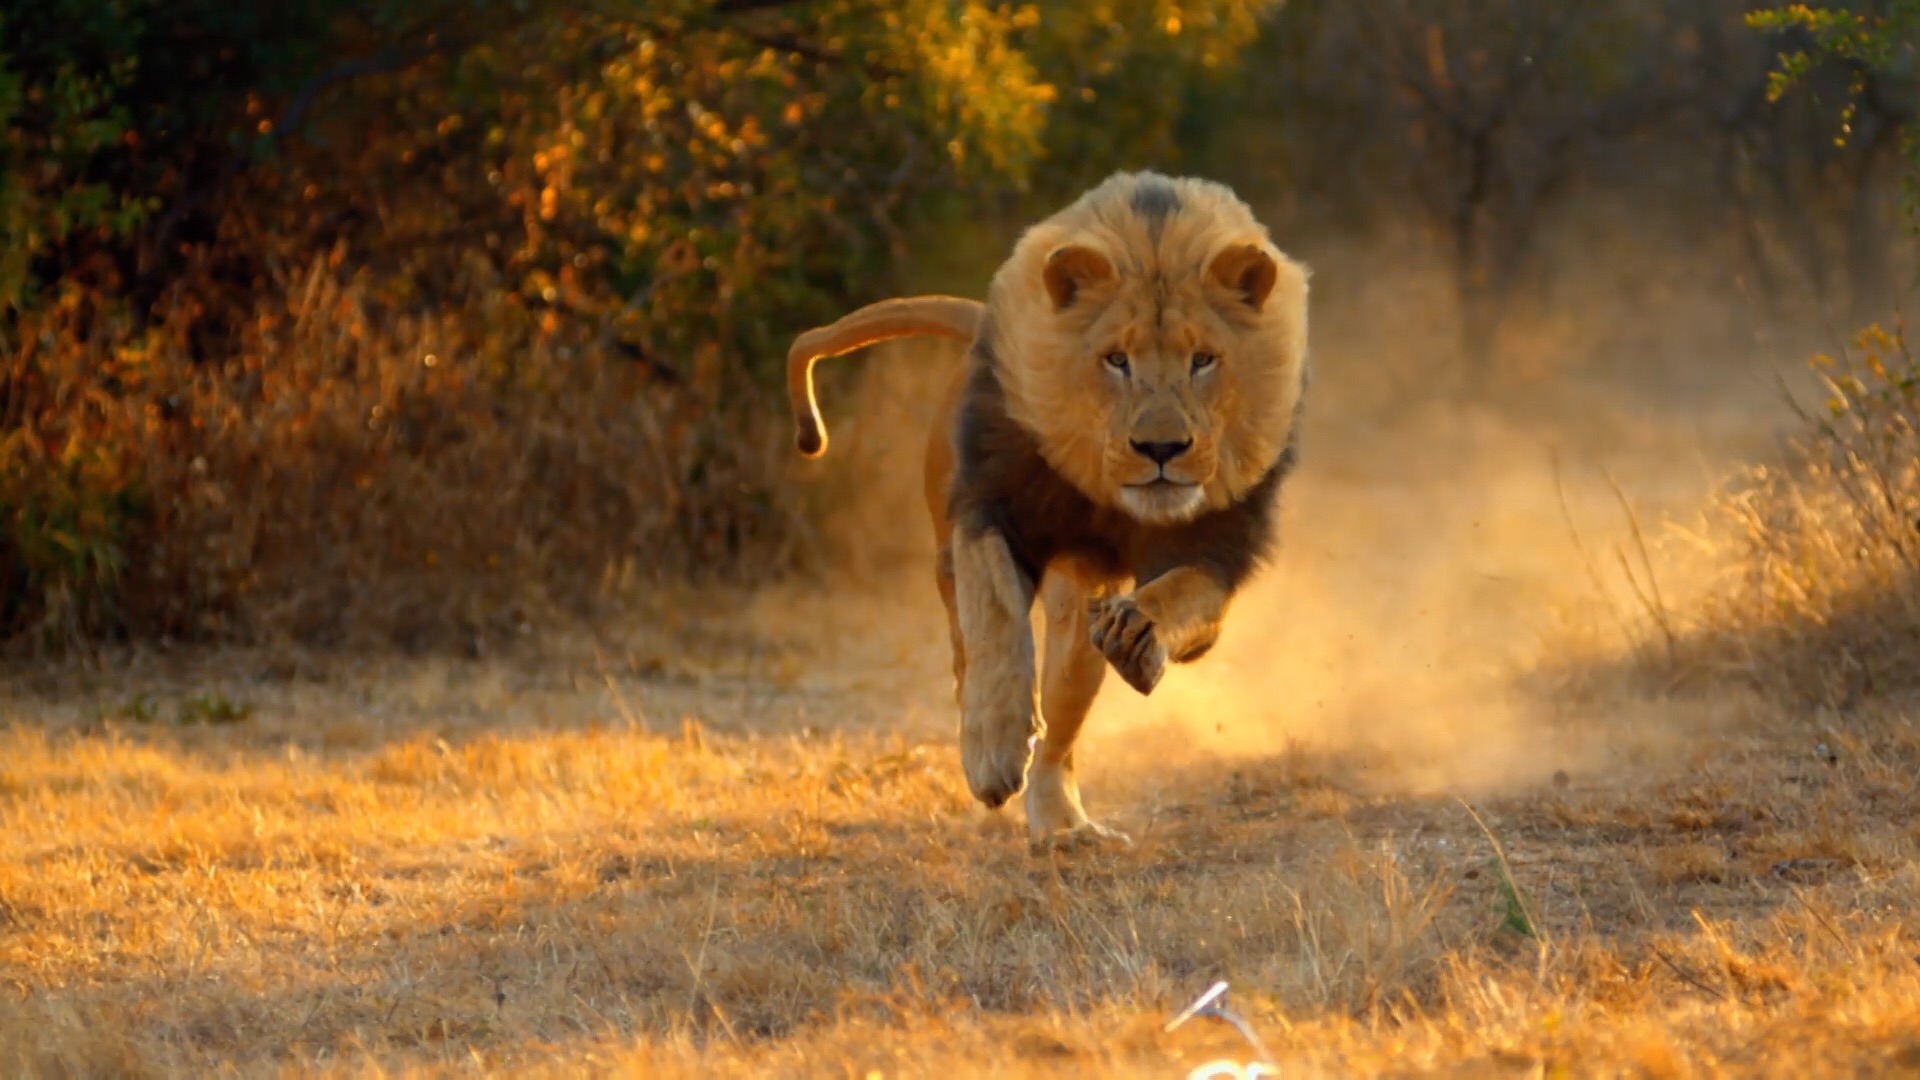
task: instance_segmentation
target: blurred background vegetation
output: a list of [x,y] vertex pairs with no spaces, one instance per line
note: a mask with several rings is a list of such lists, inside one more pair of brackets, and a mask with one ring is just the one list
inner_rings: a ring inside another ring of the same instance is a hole
[[651,579],[780,575],[820,556],[798,489],[774,373],[793,334],[885,294],[933,288],[976,294],[1019,226],[1119,167],[1205,172],[1238,186],[1291,248],[1321,237],[1385,237],[1433,252],[1458,319],[1449,349],[1476,382],[1501,380],[1504,330],[1542,296],[1542,237],[1596,194],[1662,211],[1767,311],[1807,304],[1857,325],[1882,317],[1909,283],[1895,195],[1917,106],[1912,0],[1756,13],[1754,0],[1090,0],[1073,3],[828,0],[282,0],[10,0],[0,23],[0,637],[31,650],[102,640],[263,640],[471,649],[551,620],[590,616]]

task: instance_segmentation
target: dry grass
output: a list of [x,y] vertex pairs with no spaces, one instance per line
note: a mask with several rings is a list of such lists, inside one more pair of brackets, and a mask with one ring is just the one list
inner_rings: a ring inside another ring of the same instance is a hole
[[[405,665],[260,685],[198,668],[138,668],[89,687],[69,682],[66,703],[16,697],[0,732],[0,1038],[9,1074],[54,1075],[340,1070],[806,1074],[1155,1074],[1251,1052],[1223,1023],[1159,1026],[1218,978],[1290,1075],[1416,1072],[1842,1073],[1920,1063],[1919,732],[1909,711],[1886,708],[1833,723],[1821,755],[1795,717],[1758,708],[1740,726],[1703,724],[1684,754],[1656,756],[1633,771],[1518,788],[1476,801],[1486,832],[1459,801],[1398,794],[1351,754],[1310,752],[1101,775],[1100,796],[1141,841],[1133,851],[1031,858],[1011,829],[968,804],[943,720],[931,711],[894,718],[895,730],[811,731],[807,709],[834,706],[832,690],[726,673],[611,679],[602,663],[578,658],[531,673],[480,665]],[[248,715],[230,724],[181,722],[176,707],[195,685],[242,697]],[[121,695],[152,689],[142,721]]]
[[484,266],[468,266],[463,309],[400,313],[360,276],[320,259],[275,281],[219,364],[204,363],[159,331],[130,343],[123,328],[87,334],[84,295],[44,316],[0,362],[0,637],[32,649],[117,638],[269,642],[483,651],[535,628],[593,616],[658,577],[790,567],[799,518],[780,484],[789,466],[766,410],[716,407],[714,392],[665,383],[611,349],[595,324],[540,316]]
[[[1640,626],[1642,647],[1631,677],[1710,692],[1731,684],[1754,687],[1771,698],[1846,711],[1878,695],[1920,690],[1920,368],[1902,329],[1871,327],[1835,355],[1815,357],[1819,397],[1800,393],[1798,432],[1782,455],[1740,471],[1689,527],[1677,530],[1663,556],[1636,567],[1637,586],[1629,603]],[[1683,603],[1662,602],[1652,582],[1662,574],[1679,574],[1689,587]]]

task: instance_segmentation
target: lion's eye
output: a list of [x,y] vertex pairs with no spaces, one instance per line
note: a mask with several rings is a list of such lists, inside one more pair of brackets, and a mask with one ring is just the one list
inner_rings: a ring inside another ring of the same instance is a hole
[[1198,372],[1214,366],[1218,360],[1218,355],[1203,351],[1194,353],[1191,362],[1193,372]]
[[1115,350],[1106,354],[1102,357],[1104,364],[1117,371],[1124,372],[1129,370],[1129,358],[1124,352]]

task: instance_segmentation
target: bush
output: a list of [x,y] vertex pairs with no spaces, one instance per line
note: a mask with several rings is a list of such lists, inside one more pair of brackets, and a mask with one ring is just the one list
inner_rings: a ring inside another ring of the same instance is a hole
[[[688,0],[600,5],[308,0],[265,8],[204,0],[23,0],[0,19],[0,522],[0,636],[56,645],[98,636],[466,643],[593,607],[652,575],[761,574],[793,565],[804,532],[783,485],[790,453],[773,377],[792,334],[890,290],[914,229],[1023,190],[1060,189],[1171,145],[1166,93],[1232,57],[1271,0],[1125,0],[1103,16],[1040,20],[1037,6],[916,0],[880,16],[852,0]],[[1153,105],[1155,121],[1113,128],[1085,105],[1102,94]]]
[[1806,413],[1808,430],[1787,462],[1750,469],[1720,502],[1715,514],[1728,545],[1724,576],[1705,596],[1683,629],[1678,658],[1686,670],[1732,675],[1769,691],[1822,704],[1850,704],[1869,694],[1920,689],[1920,368],[1901,329],[1875,327],[1858,335],[1853,352],[1816,358],[1831,394],[1821,413]]
[[[1816,356],[1829,396],[1822,410],[1801,412],[1808,429],[1786,464],[1753,469],[1720,507],[1740,546],[1729,578],[1707,597],[1688,643],[1689,659],[1711,670],[1728,668],[1776,692],[1844,707],[1875,693],[1920,689],[1920,444],[1920,371],[1902,323],[1891,330],[1876,324],[1862,331],[1842,357]],[[1748,21],[1763,30],[1800,32],[1799,45],[1786,51],[1769,91],[1774,99],[1807,82],[1819,64],[1835,63],[1848,73],[1852,100],[1842,112],[1840,138],[1847,138],[1860,99],[1877,94],[1876,83],[1905,76],[1920,25],[1920,3],[1899,0],[1871,13],[1796,5],[1754,13]],[[1919,220],[1912,198],[1920,168],[1909,120],[1907,135],[1909,220]]]
[[695,395],[658,386],[639,366],[589,362],[591,343],[546,334],[507,298],[434,318],[380,316],[364,290],[316,264],[262,308],[221,372],[208,372],[160,343],[143,348],[90,346],[51,321],[38,337],[50,351],[16,356],[6,405],[16,419],[0,454],[0,499],[8,507],[7,620],[50,645],[76,640],[106,625],[140,637],[472,646],[563,615],[589,615],[620,586],[661,574],[738,573],[786,563],[789,517],[767,438],[742,438],[742,420],[705,409]]

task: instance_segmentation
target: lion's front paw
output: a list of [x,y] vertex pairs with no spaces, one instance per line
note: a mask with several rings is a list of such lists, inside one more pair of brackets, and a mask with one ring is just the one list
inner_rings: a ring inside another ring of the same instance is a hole
[[1124,847],[1132,845],[1126,833],[1090,820],[1081,805],[1077,784],[1068,768],[1038,757],[1030,767],[1025,799],[1031,851],[1038,852],[1048,850],[1075,850],[1090,847]]
[[1030,719],[1002,715],[985,717],[964,717],[962,727],[962,762],[972,794],[989,809],[997,809],[1021,790],[1025,783],[1032,742],[1037,732],[1037,725]]
[[1154,624],[1129,597],[1113,597],[1094,608],[1090,626],[1091,641],[1127,683],[1143,695],[1150,694],[1165,673],[1167,654],[1156,633]]
[[1114,850],[1133,847],[1132,837],[1122,831],[1090,820],[1072,828],[1029,837],[1029,852],[1036,855],[1051,852],[1067,853],[1094,850]]

